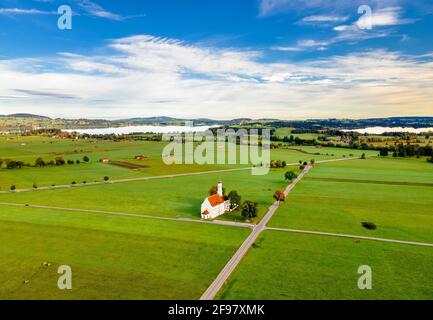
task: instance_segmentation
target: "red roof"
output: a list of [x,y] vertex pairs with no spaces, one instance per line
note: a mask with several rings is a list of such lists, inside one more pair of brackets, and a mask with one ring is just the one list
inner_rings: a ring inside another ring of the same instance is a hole
[[221,204],[225,202],[224,198],[221,196],[217,194],[216,194],[207,198],[210,203],[212,207],[216,207],[216,206]]
[[202,212],[203,215],[208,215],[209,214],[208,210],[204,210],[206,211]]

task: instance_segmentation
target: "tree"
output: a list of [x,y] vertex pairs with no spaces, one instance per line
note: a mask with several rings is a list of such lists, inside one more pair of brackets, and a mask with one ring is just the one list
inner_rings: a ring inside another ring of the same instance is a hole
[[69,159],[68,161],[67,159],[67,163],[70,164],[74,164],[75,162],[74,161]]
[[0,159],[0,168],[1,168],[4,161],[3,159]]
[[63,157],[61,156],[59,156],[55,158],[55,164],[59,166],[62,165],[66,164],[65,163],[65,161]]
[[243,203],[242,210],[242,216],[246,219],[251,219],[257,217],[258,213],[257,203],[254,202],[249,200],[247,200]]
[[311,159],[310,162],[311,166],[314,167],[315,163],[315,159]]
[[364,152],[361,156],[361,159],[366,159],[366,156]]
[[287,180],[291,181],[297,178],[298,175],[293,171],[287,171],[285,174],[285,180]]
[[237,193],[239,192],[232,190],[234,191],[230,191],[230,192],[228,195],[228,199],[230,202],[230,208],[231,210],[235,209],[240,205],[241,201],[241,196]]
[[[218,189],[216,185],[215,185],[211,187],[209,191],[209,195],[211,196],[216,194],[218,193]],[[226,190],[223,186],[223,195],[226,195]]]
[[105,182],[109,181],[109,177],[107,176],[105,176],[104,179]]
[[13,184],[10,188],[10,190],[14,191],[15,189],[16,191],[16,186],[14,185]]
[[388,149],[386,148],[381,148],[380,152],[380,156],[387,157],[388,155]]
[[36,183],[33,183],[33,189],[37,189],[38,187]]
[[279,189],[278,188],[275,192],[274,196],[273,196],[275,200],[280,201],[285,201],[285,195],[283,191]]
[[88,156],[84,156],[83,159],[84,162],[89,162],[90,160]]
[[36,159],[35,164],[36,167],[44,167],[46,164],[44,160],[40,157]]

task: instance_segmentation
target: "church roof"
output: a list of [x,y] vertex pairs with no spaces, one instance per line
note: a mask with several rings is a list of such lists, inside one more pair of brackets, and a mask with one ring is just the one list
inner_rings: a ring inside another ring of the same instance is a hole
[[215,207],[225,202],[224,198],[221,196],[217,194],[216,194],[207,198],[210,203],[212,207]]

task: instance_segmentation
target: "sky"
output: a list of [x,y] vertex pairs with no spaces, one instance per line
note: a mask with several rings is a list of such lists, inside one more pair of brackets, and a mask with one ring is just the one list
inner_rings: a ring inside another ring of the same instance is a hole
[[[433,3],[429,0],[240,0],[145,0],[0,0],[0,114],[31,113],[53,117],[118,119],[132,117],[165,116],[184,118],[211,118],[215,119],[250,118],[305,119],[318,118],[366,118],[400,116],[433,116]],[[57,23],[67,21],[58,9],[65,5],[72,9],[71,29],[60,29]]]

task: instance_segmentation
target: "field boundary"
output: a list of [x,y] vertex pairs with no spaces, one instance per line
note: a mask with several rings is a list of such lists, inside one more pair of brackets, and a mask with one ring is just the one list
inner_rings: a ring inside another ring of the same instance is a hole
[[373,237],[356,235],[325,232],[317,231],[302,230],[282,228],[271,227],[267,227],[264,229],[271,231],[276,231],[294,233],[307,234],[312,235],[323,236],[343,238],[358,239],[363,240],[376,241],[392,243],[408,245],[420,246],[429,247],[433,247],[433,244],[431,243],[416,242],[410,241],[392,239]]
[[372,184],[390,185],[401,186],[408,186],[429,187],[433,187],[433,183],[414,182],[396,181],[391,181],[373,180],[351,179],[330,178],[316,177],[309,177],[305,179],[308,180],[314,180],[319,181],[334,182],[351,183]]
[[53,210],[74,212],[94,214],[100,214],[118,216],[132,217],[148,219],[160,220],[173,221],[184,222],[201,223],[219,225],[229,226],[234,227],[251,228],[251,229],[255,227],[255,225],[246,223],[227,221],[219,220],[203,220],[188,218],[175,218],[138,214],[122,212],[115,212],[99,210],[86,209],[70,208],[50,206],[37,205],[0,202],[0,206],[20,207]]

